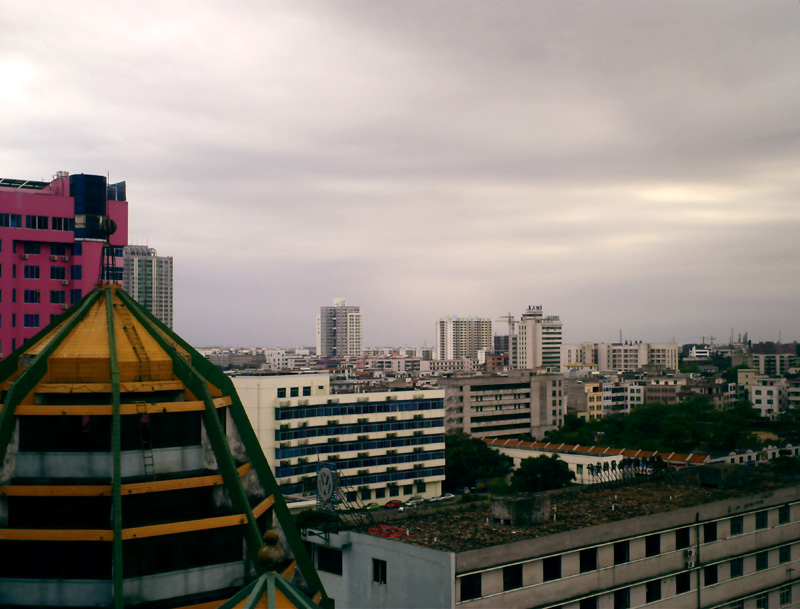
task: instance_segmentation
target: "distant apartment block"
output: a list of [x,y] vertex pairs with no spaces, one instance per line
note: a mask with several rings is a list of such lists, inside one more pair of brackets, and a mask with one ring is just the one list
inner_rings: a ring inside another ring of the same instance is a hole
[[433,496],[440,494],[444,473],[444,390],[331,394],[329,374],[299,374],[272,376],[237,376],[233,381],[283,493],[294,494],[313,492],[317,464],[322,461],[335,463],[352,501],[357,497],[363,501],[397,498],[406,499],[412,495]]
[[596,365],[599,371],[617,371],[622,372],[635,371],[647,366],[654,366],[678,370],[680,348],[677,343],[596,343],[586,342],[575,344],[565,344],[561,347],[562,365],[566,366],[581,365]]
[[763,418],[774,419],[789,405],[787,400],[789,387],[788,379],[782,378],[759,377],[757,381],[749,389],[749,400],[753,407],[757,410]]
[[459,377],[440,379],[439,384],[445,391],[445,421],[448,431],[457,429],[476,437],[516,437],[522,434],[530,434],[537,438],[543,437],[545,432],[562,426],[567,403],[566,385],[562,376],[554,374],[538,374],[533,371],[510,371],[508,376]]
[[543,368],[551,372],[560,372],[561,368],[562,324],[559,317],[554,315],[544,316],[541,306],[529,306],[516,324],[516,335],[512,341],[512,356],[511,367],[518,369],[532,369]]
[[[84,296],[101,280],[101,264],[106,234],[102,228],[103,220],[109,218],[116,223],[116,232],[110,236],[109,243],[120,253],[127,243],[128,229],[128,207],[124,182],[108,185],[104,176],[59,172],[50,182],[0,178],[0,359],[15,350]],[[122,269],[118,265],[102,279],[118,280],[122,278]]]
[[317,319],[317,356],[326,358],[351,357],[360,357],[363,351],[362,338],[362,315],[358,306],[348,306],[344,298],[338,298],[333,300],[333,306],[322,306]]
[[440,360],[455,360],[465,358],[477,358],[480,350],[491,350],[493,346],[492,329],[492,321],[486,318],[445,316],[439,319],[436,324],[436,358]]
[[126,291],[140,304],[169,328],[173,328],[173,258],[169,256],[159,256],[154,248],[138,245],[128,245],[123,248],[123,284]]

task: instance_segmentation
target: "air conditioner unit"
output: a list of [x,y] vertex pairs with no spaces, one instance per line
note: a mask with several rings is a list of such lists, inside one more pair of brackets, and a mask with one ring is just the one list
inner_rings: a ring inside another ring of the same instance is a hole
[[68,309],[68,305],[66,304],[61,304],[61,308],[62,310],[66,310]]
[[22,254],[22,256],[21,256],[23,260],[28,260],[29,258],[29,254]]
[[695,556],[695,549],[693,548],[687,548],[685,552],[685,558],[690,559]]
[[685,566],[686,569],[693,569],[695,566],[695,561],[693,560],[689,560],[691,561],[686,561]]
[[62,280],[61,283],[61,285],[65,286],[69,284],[69,281],[67,280]]
[[65,261],[69,261],[69,257],[68,255],[64,255],[63,257],[62,255],[62,260]]
[[51,261],[56,261],[58,258],[58,256],[56,255],[51,255],[50,257]]

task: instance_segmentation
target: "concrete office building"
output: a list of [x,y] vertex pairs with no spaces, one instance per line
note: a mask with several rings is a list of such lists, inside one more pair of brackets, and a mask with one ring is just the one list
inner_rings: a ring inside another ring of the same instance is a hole
[[518,369],[530,369],[543,368],[551,372],[560,372],[561,368],[562,324],[558,316],[543,316],[542,306],[529,306],[516,325],[516,335],[512,343],[512,367]]
[[506,376],[460,377],[440,379],[439,384],[445,391],[445,423],[448,430],[457,429],[476,437],[514,437],[527,433],[541,439],[546,431],[556,429],[562,425],[567,403],[566,385],[562,376],[553,374],[539,374],[533,371],[512,371]]
[[466,358],[477,358],[480,350],[491,350],[493,346],[492,323],[489,318],[444,316],[436,322],[436,360],[454,360]]
[[566,366],[579,365],[597,366],[599,371],[615,371],[622,372],[635,371],[647,366],[656,366],[664,368],[678,370],[679,354],[680,349],[677,343],[596,343],[586,342],[575,344],[564,344],[561,349],[562,365]]
[[123,248],[123,284],[126,291],[140,304],[168,327],[173,328],[173,258],[169,256],[158,256],[157,251],[153,248],[137,245],[128,245]]
[[[60,170],[50,182],[0,178],[0,358],[7,356],[92,290],[100,280],[101,259],[106,234],[101,228],[101,221],[108,217],[116,223],[116,232],[109,238],[118,255],[127,243],[128,229],[128,207],[124,182],[108,185],[105,177],[81,174],[73,175]],[[122,279],[121,258],[114,273],[114,279]]]
[[[316,559],[322,580],[337,605],[354,609],[400,607],[419,609],[434,607],[497,609],[593,609],[646,607],[656,609],[797,607],[800,595],[800,488],[790,481],[760,480],[756,477],[735,488],[707,489],[693,481],[699,470],[714,472],[716,465],[683,470],[684,475],[676,474],[669,487],[660,482],[604,489],[592,485],[577,492],[549,493],[526,499],[499,500],[486,507],[455,506],[451,511],[443,507],[434,515],[403,519],[400,514],[383,528],[393,539],[352,531],[306,538]],[[707,479],[720,480],[712,472]]]
[[363,354],[362,333],[362,316],[358,306],[347,306],[345,299],[339,298],[333,300],[333,306],[322,306],[317,318],[317,356],[326,358],[353,357],[359,357]]
[[334,462],[348,491],[347,501],[359,499],[365,502],[393,498],[406,499],[415,494],[427,497],[439,495],[444,477],[444,390],[330,394],[330,378],[327,373],[272,376],[237,376],[233,381],[283,492],[294,494],[314,491],[313,483],[318,463],[322,461]]

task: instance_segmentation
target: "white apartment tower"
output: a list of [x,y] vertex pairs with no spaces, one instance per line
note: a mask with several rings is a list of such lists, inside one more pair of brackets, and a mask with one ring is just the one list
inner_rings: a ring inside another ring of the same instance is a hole
[[322,306],[317,319],[317,357],[360,357],[363,351],[362,340],[362,316],[358,306],[347,306],[344,298],[338,298],[333,300],[333,306]]
[[436,357],[440,360],[450,360],[466,358],[477,358],[479,350],[491,350],[493,346],[492,323],[490,319],[474,317],[462,317],[446,316],[438,320],[436,324]]
[[517,330],[513,346],[512,367],[519,369],[528,369],[545,368],[551,372],[559,372],[561,367],[562,326],[559,316],[543,316],[542,306],[529,306],[516,325]]
[[123,282],[124,288],[135,300],[169,328],[173,328],[173,257],[158,256],[156,249],[145,246],[129,245],[123,248]]

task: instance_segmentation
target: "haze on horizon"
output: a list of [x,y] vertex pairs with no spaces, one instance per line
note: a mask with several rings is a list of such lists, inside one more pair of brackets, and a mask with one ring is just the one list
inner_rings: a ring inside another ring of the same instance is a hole
[[0,177],[48,179],[58,170],[100,174],[128,182],[130,243],[145,243],[175,258],[175,330],[195,345],[290,346],[314,344],[315,314],[338,296],[362,308],[365,345],[433,345],[435,320],[446,314],[498,317],[537,304],[564,321],[564,342],[629,340],[695,342],[712,335],[720,342],[747,331],[751,340],[800,340],[798,229],[800,225],[800,4],[773,0],[722,0],[661,2],[560,0],[485,2],[470,0],[383,2],[189,2],[0,0]]

